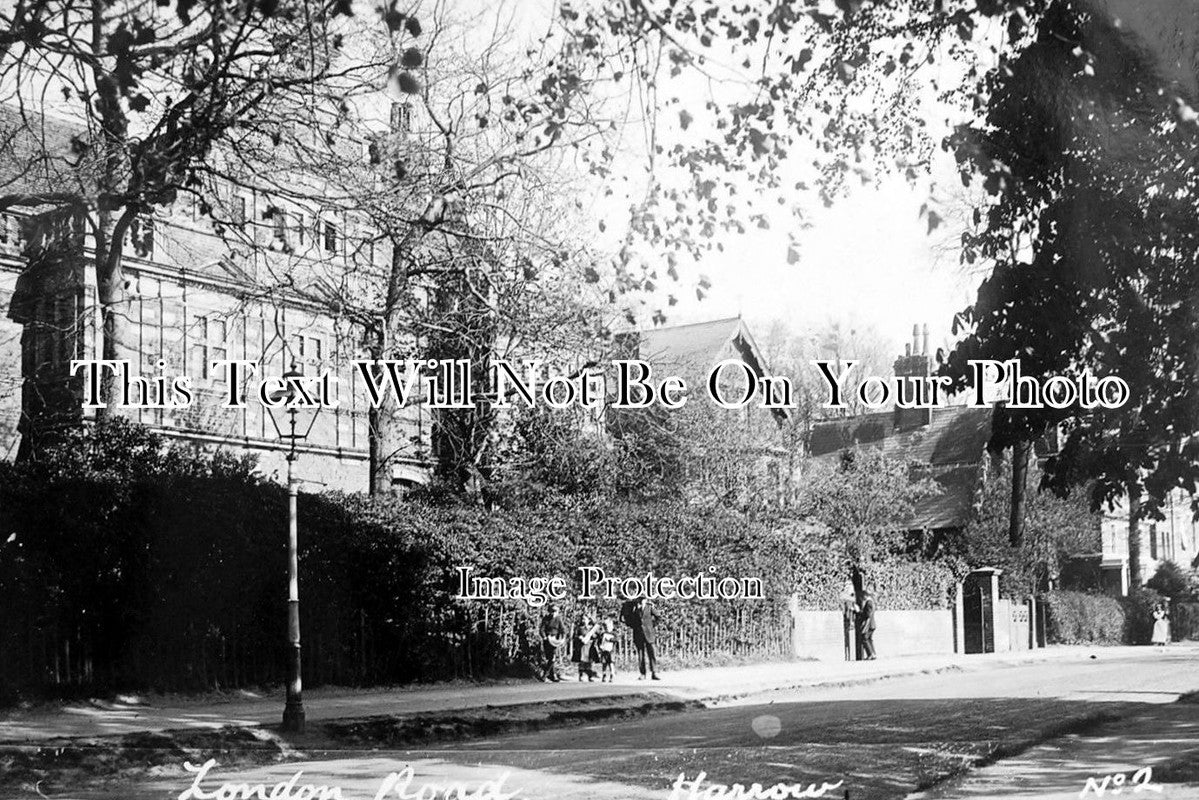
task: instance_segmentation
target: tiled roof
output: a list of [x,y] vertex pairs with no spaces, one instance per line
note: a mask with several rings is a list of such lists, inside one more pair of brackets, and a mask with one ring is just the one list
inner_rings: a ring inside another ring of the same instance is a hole
[[646,360],[657,370],[693,376],[699,373],[706,375],[709,369],[721,360],[729,358],[740,358],[760,375],[768,373],[768,368],[746,325],[739,316],[715,320],[629,332],[617,335],[621,357],[633,357]]
[[82,159],[75,151],[72,141],[79,137],[86,139],[86,129],[82,124],[72,123],[31,111],[24,111],[10,104],[0,103],[0,183],[0,195],[15,192],[37,193],[82,191],[87,172]]
[[880,412],[817,424],[813,429],[809,445],[811,456],[830,459],[845,450],[857,447],[881,449],[888,458],[927,467],[929,475],[941,486],[942,492],[919,502],[913,512],[909,527],[932,529],[962,527],[968,522],[982,475],[981,469],[991,431],[991,408],[948,407],[933,409],[930,424],[911,428],[897,429],[894,412]]
[[706,370],[723,357],[723,352],[742,328],[742,321],[735,317],[689,324],[648,329],[638,333],[637,355],[655,366],[679,372]]
[[[617,335],[618,357],[646,360],[654,369],[656,374],[675,374],[698,380],[705,377],[710,369],[723,359],[739,358],[760,376],[770,372],[744,321],[739,316],[682,325],[661,327]],[[779,423],[789,416],[785,408],[770,409],[772,415]]]

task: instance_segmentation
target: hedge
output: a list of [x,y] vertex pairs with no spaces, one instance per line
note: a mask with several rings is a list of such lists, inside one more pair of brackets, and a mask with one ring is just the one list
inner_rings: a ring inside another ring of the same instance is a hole
[[[835,608],[849,567],[843,552],[822,528],[674,500],[632,501],[601,497],[544,495],[536,504],[485,507],[432,496],[416,501],[330,493],[299,495],[300,588],[305,684],[387,684],[528,673],[541,656],[537,632],[543,610],[520,599],[481,602],[458,599],[457,568],[470,565],[485,576],[562,576],[573,582],[578,566],[595,565],[614,576],[706,575],[761,578],[765,600],[659,602],[659,648],[665,663],[692,665],[705,660],[774,659],[792,655],[788,600],[794,593],[819,608]],[[282,682],[285,662],[286,491],[254,474],[252,462],[168,447],[147,430],[118,420],[76,432],[39,462],[0,466],[0,698],[123,690],[189,691],[275,685]],[[866,578],[875,585],[880,608],[940,607],[944,603],[947,569],[902,561],[878,565]],[[617,599],[580,608],[568,600],[565,613],[616,614]],[[628,629],[620,625],[620,660],[629,658]]]
[[1174,641],[1199,640],[1199,602],[1193,601],[1184,601],[1171,603],[1171,634]]
[[[1151,641],[1153,623],[1152,608],[1163,599],[1153,590],[1145,589],[1120,598],[1102,594],[1071,591],[1048,592],[1042,600],[1047,610],[1047,635],[1050,642],[1066,644],[1146,644]],[[1172,636],[1176,640],[1193,633],[1194,618],[1186,615],[1192,610],[1175,608],[1172,623]]]
[[1047,636],[1050,642],[1066,644],[1119,644],[1123,641],[1125,614],[1121,605],[1115,598],[1105,595],[1066,591],[1056,591],[1047,593],[1043,601],[1047,610]]
[[[659,605],[665,659],[692,663],[705,657],[774,658],[790,656],[790,622],[786,609],[804,539],[801,531],[776,527],[727,510],[696,508],[681,502],[564,501],[511,509],[330,494],[299,497],[301,610],[306,684],[381,684],[527,672],[538,656],[537,626],[542,611],[519,600],[480,603],[457,599],[456,567],[470,564],[487,576],[573,576],[576,566],[593,564],[613,575],[676,575],[698,573],[762,578],[766,601],[663,601]],[[15,536],[0,549],[0,692],[9,695],[114,689],[183,691],[275,684],[283,679],[286,578],[286,496],[283,488],[243,477],[185,473],[140,479],[104,474],[81,476],[0,464],[0,529]],[[587,610],[607,615],[617,609],[614,601]]]

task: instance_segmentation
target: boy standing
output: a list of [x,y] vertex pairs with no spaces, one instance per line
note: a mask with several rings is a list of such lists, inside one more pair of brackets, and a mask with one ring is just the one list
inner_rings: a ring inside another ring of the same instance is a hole
[[601,668],[601,682],[614,682],[614,669],[613,658],[615,642],[614,624],[611,618],[606,618],[603,623],[603,627],[599,639],[599,649]]

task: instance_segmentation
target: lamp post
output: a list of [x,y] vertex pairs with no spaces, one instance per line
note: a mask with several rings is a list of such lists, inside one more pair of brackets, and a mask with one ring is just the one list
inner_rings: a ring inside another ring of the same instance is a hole
[[[300,620],[299,615],[298,543],[297,506],[298,482],[294,476],[293,467],[298,457],[296,448],[299,440],[306,439],[311,431],[320,407],[310,408],[311,417],[302,433],[298,430],[298,417],[301,409],[296,402],[296,382],[303,377],[303,372],[294,364],[282,376],[284,388],[270,394],[271,403],[267,405],[268,414],[279,438],[288,442],[287,461],[288,524],[288,620],[287,624],[288,644],[288,671],[282,727],[285,731],[303,733],[305,726],[305,714],[302,701]],[[276,417],[276,408],[282,409],[287,416],[286,433]]]

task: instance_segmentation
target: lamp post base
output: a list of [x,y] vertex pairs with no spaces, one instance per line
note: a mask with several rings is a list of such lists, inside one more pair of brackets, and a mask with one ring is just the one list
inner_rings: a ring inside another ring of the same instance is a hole
[[303,733],[305,729],[305,713],[301,702],[297,702],[288,701],[283,712],[282,729],[287,732],[298,733]]

